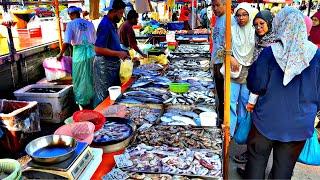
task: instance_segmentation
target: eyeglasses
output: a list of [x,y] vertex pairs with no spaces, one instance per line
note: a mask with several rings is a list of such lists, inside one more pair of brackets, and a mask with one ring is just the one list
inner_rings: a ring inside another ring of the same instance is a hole
[[266,22],[259,22],[261,23],[253,24],[253,26],[255,29],[262,28],[264,27],[265,23]]
[[234,15],[238,18],[244,17],[242,18],[244,18],[250,15],[248,14],[238,14]]

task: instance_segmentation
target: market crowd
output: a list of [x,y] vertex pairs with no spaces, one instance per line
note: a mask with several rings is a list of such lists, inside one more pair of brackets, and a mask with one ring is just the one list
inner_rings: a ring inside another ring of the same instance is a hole
[[[272,150],[273,150],[273,163],[269,179],[291,179],[294,167],[307,140],[313,136],[316,115],[320,108],[320,51],[318,51],[319,39],[319,24],[320,12],[315,13],[311,18],[305,16],[298,9],[287,6],[272,13],[267,10],[259,11],[247,3],[240,3],[234,10],[231,28],[232,49],[231,62],[231,105],[230,110],[231,116],[230,133],[233,138],[238,130],[239,119],[252,120],[247,141],[247,151],[233,158],[237,163],[246,163],[245,167],[236,169],[243,178],[250,179],[264,179],[267,164]],[[223,64],[225,56],[225,33],[226,9],[224,0],[212,0],[212,8],[216,18],[216,22],[213,28],[213,46],[212,61],[217,92],[219,99],[219,107],[220,116],[222,120],[224,88]]]
[[[290,179],[295,165],[307,139],[313,135],[315,117],[320,108],[320,52],[317,45],[320,44],[320,12],[315,13],[311,18],[303,15],[298,9],[291,7],[284,7],[275,14],[267,10],[259,11],[247,3],[240,3],[233,11],[231,31],[232,42],[231,73],[231,122],[230,129],[232,138],[237,130],[238,118],[251,118],[252,124],[247,142],[247,151],[233,158],[238,162],[247,164],[244,169],[238,169],[245,179],[264,179],[266,166],[271,152],[273,149],[273,165],[269,178],[276,179]],[[127,5],[121,0],[114,0],[108,9],[108,14],[103,17],[96,32],[92,23],[80,17],[81,9],[76,7],[68,7],[68,13],[72,21],[68,23],[62,49],[56,58],[61,59],[68,46],[73,45],[73,81],[75,98],[78,104],[85,107],[91,104],[95,107],[107,97],[109,87],[121,85],[119,75],[121,60],[129,57],[128,50],[133,49],[142,56],[146,56],[138,47],[132,27],[137,24],[138,15],[136,11],[132,9],[126,14],[126,22],[121,25],[119,29],[116,25],[122,18]],[[213,75],[219,100],[219,117],[223,119],[224,80],[225,36],[226,9],[224,0],[212,0],[212,9],[216,17],[213,29],[213,44],[212,61]],[[185,22],[185,28],[190,28],[190,12],[188,6],[183,6],[178,19],[176,11],[173,15],[175,19]],[[202,26],[209,25],[205,9],[199,15]]]

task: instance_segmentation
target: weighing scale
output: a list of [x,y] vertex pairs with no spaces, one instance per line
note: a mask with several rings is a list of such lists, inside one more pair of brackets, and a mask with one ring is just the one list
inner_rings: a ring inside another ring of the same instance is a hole
[[[78,142],[75,152],[70,158],[62,162],[55,164],[42,164],[32,161],[28,163],[26,168],[23,171],[22,176],[28,179],[36,179],[34,178],[41,179],[79,179],[85,172],[83,171],[87,171],[86,167],[90,166],[89,171],[95,171],[95,169],[93,168],[97,168],[100,163],[102,159],[102,152],[97,154],[93,153],[93,150],[89,147],[87,143]],[[98,161],[100,159],[99,163],[90,162],[94,159]],[[100,158],[94,156],[99,156],[100,154]],[[94,163],[95,165],[90,165]],[[95,167],[90,167],[92,166],[97,166]]]

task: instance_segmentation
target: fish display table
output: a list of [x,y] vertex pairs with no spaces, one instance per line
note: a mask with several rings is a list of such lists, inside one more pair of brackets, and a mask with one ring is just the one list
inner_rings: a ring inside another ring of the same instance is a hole
[[[114,175],[114,172],[120,173],[126,179],[142,179],[150,177],[159,178],[174,178],[178,176],[184,179],[189,179],[198,178],[203,179],[207,178],[222,179],[222,173],[223,165],[222,160],[223,138],[223,132],[219,127],[216,110],[215,101],[216,96],[214,92],[215,85],[211,76],[209,65],[210,58],[203,56],[191,56],[185,57],[185,54],[195,53],[200,50],[200,54],[208,54],[207,47],[192,45],[178,48],[179,53],[171,57],[169,66],[165,68],[159,65],[155,64],[142,65],[134,69],[133,74],[135,78],[131,78],[130,81],[122,86],[122,94],[116,101],[112,101],[108,98],[99,105],[95,110],[102,112],[107,108],[114,104],[127,107],[125,118],[131,119],[137,126],[135,137],[127,148],[114,153],[104,154],[102,162],[94,175],[92,179],[100,178],[107,179]],[[188,90],[184,93],[171,92],[169,87],[171,83],[189,83]],[[121,155],[122,161],[126,161],[125,166],[115,162],[115,155]],[[212,115],[207,123],[202,117],[202,113],[209,113]]]

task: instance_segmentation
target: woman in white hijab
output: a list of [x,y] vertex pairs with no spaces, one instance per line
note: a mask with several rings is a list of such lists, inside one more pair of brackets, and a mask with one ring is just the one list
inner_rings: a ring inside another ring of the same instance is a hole
[[303,14],[297,9],[290,7],[285,7],[275,17],[272,24],[276,42],[262,51],[257,60],[252,65],[249,71],[247,82],[248,88],[251,92],[259,95],[256,105],[252,114],[252,120],[253,124],[249,135],[247,144],[248,152],[248,161],[246,165],[245,179],[264,179],[266,166],[271,152],[273,150],[273,166],[269,176],[270,179],[291,179],[292,174],[294,167],[307,139],[313,135],[314,131],[314,123],[317,111],[320,111],[320,52],[315,45],[308,40],[306,27]]
[[231,69],[232,73],[231,92],[231,119],[230,132],[233,137],[235,130],[236,126],[238,117],[244,117],[247,115],[246,106],[248,102],[249,94],[246,84],[246,80],[249,68],[253,61],[253,53],[255,46],[255,30],[253,26],[252,27],[252,22],[255,16],[255,9],[252,8],[250,4],[246,3],[240,3],[235,10],[235,17],[236,22],[232,26],[232,48]]

